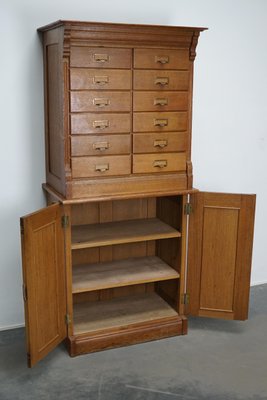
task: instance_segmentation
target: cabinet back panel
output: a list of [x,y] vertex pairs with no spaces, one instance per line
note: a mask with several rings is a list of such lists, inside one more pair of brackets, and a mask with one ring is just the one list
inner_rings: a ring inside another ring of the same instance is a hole
[[148,218],[152,218],[156,216],[156,198],[149,198],[147,199],[137,199],[121,200],[106,202],[83,203],[74,205],[72,207],[72,225],[84,225],[96,223],[137,219]]
[[144,293],[153,292],[155,284],[153,283],[146,283],[148,284],[143,284],[130,286],[120,287],[110,289],[98,290],[93,292],[89,292],[79,293],[73,295],[73,303],[93,302],[115,298]]

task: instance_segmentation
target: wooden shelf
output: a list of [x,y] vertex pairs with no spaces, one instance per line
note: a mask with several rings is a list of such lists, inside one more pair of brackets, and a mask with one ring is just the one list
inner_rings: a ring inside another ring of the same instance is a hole
[[113,222],[97,224],[72,226],[72,250],[92,247],[105,246],[116,244],[145,241],[169,238],[180,237],[181,233],[167,224],[156,218],[149,219],[143,219]]
[[176,271],[158,257],[152,256],[150,257],[132,258],[110,262],[100,263],[85,265],[81,265],[73,267],[73,293],[77,293],[117,287],[126,286],[144,283],[175,279],[179,278],[178,272]]
[[87,334],[98,331],[108,330],[116,328],[120,328],[122,330],[132,325],[145,323],[158,320],[159,321],[172,318],[179,317],[178,313],[172,308],[160,297],[154,293],[147,293],[145,294],[116,298],[106,301],[102,301],[87,303],[80,303],[74,304],[74,335]]

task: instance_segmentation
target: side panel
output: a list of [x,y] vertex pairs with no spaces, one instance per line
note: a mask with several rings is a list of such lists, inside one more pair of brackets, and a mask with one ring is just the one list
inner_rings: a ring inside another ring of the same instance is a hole
[[187,307],[187,313],[192,315],[219,318],[245,320],[248,316],[248,310],[251,264],[254,221],[255,195],[248,195],[213,193],[204,193],[200,192],[191,196],[192,208],[189,225],[187,291],[189,295],[189,303]]
[[66,286],[64,256],[64,230],[61,225],[61,208],[58,204],[54,204],[33,214],[21,218],[21,228],[24,300],[28,358],[28,364],[31,367],[44,357],[64,339],[67,335],[65,322],[66,308]]

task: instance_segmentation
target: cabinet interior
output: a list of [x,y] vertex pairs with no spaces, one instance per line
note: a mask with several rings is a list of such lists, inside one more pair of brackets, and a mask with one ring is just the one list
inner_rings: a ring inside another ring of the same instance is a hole
[[141,323],[161,318],[170,317],[179,313],[181,258],[182,214],[182,196],[144,198],[76,204],[71,206],[72,258],[73,329],[75,334],[81,334],[98,330],[136,323]]

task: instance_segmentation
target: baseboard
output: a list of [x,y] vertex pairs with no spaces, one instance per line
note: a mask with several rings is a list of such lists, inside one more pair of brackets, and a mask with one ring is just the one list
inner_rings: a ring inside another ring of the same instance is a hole
[[17,324],[8,326],[0,327],[0,331],[2,331],[14,329],[20,328],[25,326],[25,324]]
[[251,283],[251,287],[260,285],[267,284],[267,281],[258,281]]

